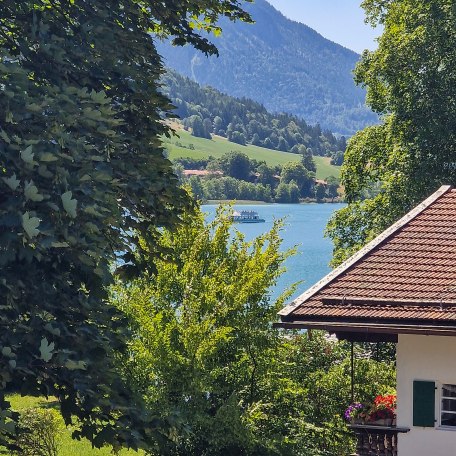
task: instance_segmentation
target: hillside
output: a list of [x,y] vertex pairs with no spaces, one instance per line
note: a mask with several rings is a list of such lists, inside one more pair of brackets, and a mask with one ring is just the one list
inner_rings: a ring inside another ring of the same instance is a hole
[[[183,130],[177,130],[179,137],[164,138],[164,145],[168,152],[171,160],[179,158],[186,157],[197,159],[204,159],[210,157],[219,158],[230,151],[237,150],[246,154],[250,159],[254,159],[259,161],[264,160],[268,166],[282,165],[288,162],[293,161],[300,162],[301,156],[297,154],[275,151],[251,145],[244,146],[231,143],[223,138],[215,136],[211,140],[195,137]],[[317,167],[316,177],[319,179],[325,179],[329,176],[339,177],[340,171],[340,167],[331,165],[328,157],[313,156]]]
[[206,57],[189,46],[181,48],[158,42],[157,46],[165,61],[166,65],[204,85],[209,85],[234,96],[251,98],[263,104],[268,109],[274,112],[290,112],[303,118],[310,124],[320,123],[323,128],[342,134],[349,135],[369,124],[376,122],[377,118],[364,104],[365,91],[353,84],[352,71],[360,55],[326,39],[307,26],[287,19],[264,0],[256,0],[255,4],[246,6],[256,20],[255,24],[232,23],[223,19],[221,23],[223,30],[222,36],[213,39],[219,49],[220,57]]
[[162,78],[163,91],[176,107],[175,113],[183,120],[183,124],[192,130],[195,136],[210,138],[213,133],[226,138],[233,143],[245,145],[247,143],[267,148],[286,152],[301,153],[305,150],[314,155],[322,155],[329,156],[346,149],[345,137],[338,138],[328,131],[324,131],[318,126],[310,126],[304,120],[290,114],[275,114],[268,112],[264,106],[259,103],[249,99],[232,97],[210,87],[202,87],[188,78],[180,76],[176,72],[170,71]]

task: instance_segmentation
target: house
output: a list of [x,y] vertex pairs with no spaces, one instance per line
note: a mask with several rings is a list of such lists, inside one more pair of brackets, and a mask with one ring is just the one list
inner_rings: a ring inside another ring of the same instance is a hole
[[213,176],[222,177],[224,173],[222,171],[214,170],[183,170],[183,175],[189,178],[189,177],[193,176],[202,177]]
[[279,327],[290,328],[320,329],[336,334],[338,338],[353,341],[391,341],[397,343],[397,427],[352,426],[358,437],[357,455],[445,456],[456,455],[456,190],[449,186],[444,186],[380,235],[343,264],[281,311]]

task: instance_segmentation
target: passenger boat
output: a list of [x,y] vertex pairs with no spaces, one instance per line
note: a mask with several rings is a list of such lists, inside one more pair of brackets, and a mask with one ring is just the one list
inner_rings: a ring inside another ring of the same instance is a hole
[[254,211],[243,210],[241,211],[235,211],[231,217],[233,222],[238,223],[261,223],[265,222],[265,220],[259,217],[258,213]]

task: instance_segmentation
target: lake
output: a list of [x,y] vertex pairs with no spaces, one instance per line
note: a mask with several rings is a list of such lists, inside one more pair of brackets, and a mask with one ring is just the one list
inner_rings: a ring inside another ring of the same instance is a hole
[[[261,218],[265,219],[266,223],[250,224],[235,224],[236,228],[245,234],[247,239],[250,240],[259,235],[269,231],[272,227],[274,219],[285,218],[285,226],[282,232],[284,250],[295,246],[299,247],[297,253],[288,259],[285,264],[287,271],[282,275],[273,291],[273,297],[277,297],[281,292],[294,283],[301,281],[293,297],[297,297],[331,271],[328,265],[332,255],[332,244],[330,240],[324,237],[324,230],[329,219],[335,211],[345,206],[344,204],[263,204],[235,206],[235,210],[255,210]],[[202,208],[209,220],[214,218],[217,205],[203,205]]]

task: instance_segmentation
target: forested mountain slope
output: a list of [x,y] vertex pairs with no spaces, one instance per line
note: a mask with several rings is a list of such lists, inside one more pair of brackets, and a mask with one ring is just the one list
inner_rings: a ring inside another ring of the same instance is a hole
[[287,19],[264,0],[256,0],[248,9],[256,20],[255,24],[232,23],[222,19],[223,35],[214,39],[221,56],[208,58],[190,46],[178,48],[166,43],[157,43],[159,52],[163,55],[166,65],[204,85],[210,85],[233,96],[250,98],[260,102],[273,112],[290,112],[303,118],[310,124],[319,123],[324,128],[340,134],[351,134],[369,124],[375,123],[377,118],[364,104],[365,91],[353,83],[352,71],[359,57],[356,53],[326,39],[307,26]]
[[273,114],[267,111],[265,107],[259,103],[246,98],[239,99],[224,94],[217,90],[210,87],[203,87],[187,78],[182,76],[170,70],[163,79],[163,90],[177,108],[175,112],[182,120],[184,125],[190,129],[196,137],[210,138],[214,134],[225,137],[231,142],[243,145],[250,144],[284,152],[307,153],[314,155],[330,156],[335,157],[342,154],[346,146],[344,137],[338,138],[328,131],[323,131],[318,125],[312,126],[296,116],[289,114]]

